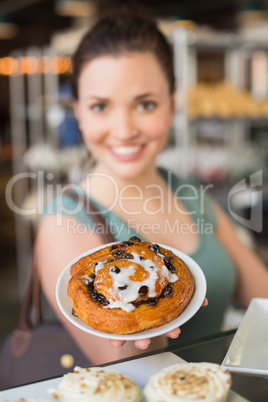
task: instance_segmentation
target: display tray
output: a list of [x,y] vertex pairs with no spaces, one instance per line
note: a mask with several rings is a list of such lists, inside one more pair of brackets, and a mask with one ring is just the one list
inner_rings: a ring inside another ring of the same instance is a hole
[[[116,370],[132,378],[143,389],[151,376],[162,369],[170,365],[181,363],[185,363],[185,361],[176,355],[170,352],[163,353],[141,358],[135,359],[130,361],[109,365],[107,368]],[[61,377],[39,382],[32,384],[14,388],[0,392],[0,398],[1,402],[10,402],[20,398],[42,398],[48,401],[56,401],[47,393],[47,389],[52,388],[57,388],[61,380]],[[228,394],[227,402],[244,402],[247,400],[230,390]]]
[[268,299],[262,298],[253,298],[242,320],[222,363],[223,366],[230,371],[245,374],[268,377]]

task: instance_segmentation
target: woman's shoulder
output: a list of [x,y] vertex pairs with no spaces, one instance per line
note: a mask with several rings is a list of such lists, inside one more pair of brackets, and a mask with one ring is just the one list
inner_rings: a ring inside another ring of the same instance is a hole
[[[93,204],[93,201],[87,198],[86,194],[83,192],[82,188],[78,187],[74,189],[71,187],[59,193],[52,199],[46,204],[43,210],[42,217],[49,215],[49,216],[54,215],[58,217],[59,220],[61,216],[67,216],[75,218],[79,222],[83,224],[87,224],[91,229],[94,222],[88,211],[86,204]],[[94,207],[98,209],[97,205]]]
[[43,215],[53,215],[58,214],[73,215],[73,213],[77,211],[77,201],[70,195],[70,191],[67,192],[63,191],[58,193],[51,199],[45,204],[43,211]]
[[35,242],[35,247],[38,255],[42,254],[42,261],[49,261],[54,264],[51,260],[55,259],[70,261],[78,255],[85,251],[98,246],[102,244],[102,238],[89,227],[89,225],[80,223],[74,216],[60,215],[53,214],[51,215],[44,215],[40,221],[37,230]]

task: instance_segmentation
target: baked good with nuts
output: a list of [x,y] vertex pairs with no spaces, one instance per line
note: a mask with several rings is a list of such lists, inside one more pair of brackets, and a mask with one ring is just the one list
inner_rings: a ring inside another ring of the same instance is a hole
[[142,396],[141,390],[135,381],[117,371],[110,369],[97,367],[85,368],[75,367],[73,372],[68,373],[64,375],[57,389],[48,389],[48,393],[56,400],[64,402],[81,402],[85,401],[98,402],[123,402],[127,401],[132,402],[141,402]]
[[176,364],[165,368],[151,377],[144,390],[145,397],[147,402],[171,401],[178,402],[197,401],[208,402],[225,402],[232,382],[230,373],[219,365],[212,363],[204,363],[188,363]]

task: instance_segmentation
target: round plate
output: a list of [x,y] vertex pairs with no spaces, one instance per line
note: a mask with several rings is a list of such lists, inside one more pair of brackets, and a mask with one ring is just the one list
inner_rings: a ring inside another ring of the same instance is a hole
[[[104,246],[98,247],[82,254],[69,263],[62,272],[57,282],[56,289],[56,298],[60,309],[66,318],[73,324],[84,331],[97,336],[110,339],[123,340],[135,340],[155,337],[166,333],[180,326],[188,321],[200,308],[205,298],[207,286],[206,285],[206,280],[202,270],[194,260],[180,251],[166,245],[158,244],[162,247],[171,250],[176,255],[184,261],[190,270],[194,278],[195,284],[195,291],[189,303],[183,311],[177,318],[166,324],[160,327],[132,334],[122,335],[101,331],[93,328],[79,318],[72,315],[72,305],[67,295],[67,288],[70,277],[70,267],[81,258],[98,250]],[[106,245],[108,246],[116,243],[111,243]]]

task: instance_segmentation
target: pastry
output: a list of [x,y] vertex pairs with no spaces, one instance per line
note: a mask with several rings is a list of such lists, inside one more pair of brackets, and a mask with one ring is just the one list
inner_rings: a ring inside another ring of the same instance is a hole
[[114,370],[99,367],[85,368],[75,367],[74,372],[70,373],[64,375],[57,389],[47,389],[48,393],[57,401],[70,402],[82,402],[86,401],[95,402],[123,402],[127,401],[132,402],[140,402],[142,397],[140,388],[138,386],[132,379]]
[[145,397],[147,402],[157,402],[161,401],[170,402],[172,401],[177,402],[203,401],[201,402],[222,402],[226,401],[227,395],[232,382],[230,373],[217,364],[209,363],[186,363],[184,364],[178,364],[165,368],[151,377],[144,390]]
[[128,334],[158,327],[167,323],[179,316],[190,300],[194,291],[194,279],[186,264],[170,250],[150,242],[143,242],[135,236],[126,241],[106,246],[91,254],[82,258],[71,267],[71,278],[68,285],[68,295],[73,307],[73,313],[79,317],[93,328],[103,331],[118,334]]
[[222,82],[211,84],[199,83],[196,85],[189,88],[187,96],[188,108],[188,114],[191,119],[202,118],[217,118],[215,117],[223,118],[256,117],[264,112],[263,111],[262,104],[254,99],[248,91],[237,88],[228,82]]

